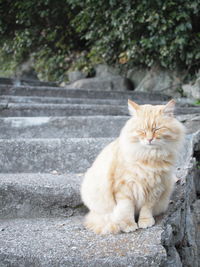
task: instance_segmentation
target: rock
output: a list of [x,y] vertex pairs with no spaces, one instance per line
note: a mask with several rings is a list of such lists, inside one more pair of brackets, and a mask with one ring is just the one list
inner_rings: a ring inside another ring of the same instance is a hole
[[37,76],[37,74],[34,68],[34,63],[33,58],[29,58],[29,59],[20,65],[19,66],[16,71],[15,76],[18,80],[24,79],[31,80],[39,80]]
[[111,76],[107,77],[99,77],[83,79],[76,81],[73,83],[65,87],[72,89],[89,89],[103,91],[109,91],[113,90],[118,91],[122,91],[133,90],[133,86],[130,80],[126,78],[119,76]]
[[132,82],[134,84],[134,88],[138,87],[138,86],[142,80],[143,80],[146,75],[148,71],[147,69],[139,67],[135,67],[135,68],[128,70],[127,74],[127,78],[129,78]]
[[183,123],[185,124],[187,131],[188,135],[190,133],[194,133],[194,132],[199,130],[200,128],[200,114],[187,114],[187,119],[186,117],[184,121],[183,119]]
[[118,76],[119,74],[119,70],[114,68],[114,67],[109,66],[105,64],[100,64],[96,66],[95,69],[96,75],[94,76],[99,77],[105,77],[103,78],[107,77]]
[[108,91],[112,90],[119,91],[134,90],[133,85],[131,81],[127,78],[123,77],[119,75],[119,71],[110,66],[104,64],[100,64],[95,67],[96,75],[97,76],[93,78],[81,79],[72,83],[71,84],[66,86],[67,88],[80,89],[90,89],[104,91]]
[[188,97],[193,99],[200,100],[200,76],[196,81],[194,85],[188,84],[183,85],[182,87],[184,94]]
[[148,92],[161,92],[174,96],[180,96],[180,94],[178,91],[181,85],[181,81],[177,74],[171,71],[166,70],[159,68],[161,67],[153,66],[147,73],[135,90],[137,91]]
[[72,72],[68,72],[68,78],[69,82],[73,82],[81,79],[86,78],[86,74],[80,71],[70,71]]

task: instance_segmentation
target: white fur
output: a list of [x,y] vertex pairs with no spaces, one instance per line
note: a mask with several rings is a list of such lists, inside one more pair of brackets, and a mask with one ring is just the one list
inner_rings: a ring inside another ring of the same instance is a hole
[[[131,118],[122,130],[119,138],[114,141],[107,146],[103,150],[96,159],[92,166],[87,172],[83,181],[81,189],[81,194],[84,204],[88,207],[90,211],[86,218],[86,227],[97,233],[101,234],[135,231],[138,227],[143,228],[152,226],[155,222],[153,216],[166,211],[175,182],[173,171],[176,157],[183,139],[184,133],[183,127],[179,122],[172,118],[173,127],[180,127],[180,132],[178,138],[174,132],[174,140],[170,141],[164,139],[154,140],[151,145],[144,141],[131,142],[131,138],[134,136],[135,132],[131,130],[132,125],[138,124],[132,120],[136,118]],[[139,218],[138,225],[135,221],[135,214],[139,214]],[[160,166],[153,166],[154,161],[161,162]],[[144,164],[140,162],[151,160],[152,164]],[[169,164],[162,164],[162,162],[169,160]]]

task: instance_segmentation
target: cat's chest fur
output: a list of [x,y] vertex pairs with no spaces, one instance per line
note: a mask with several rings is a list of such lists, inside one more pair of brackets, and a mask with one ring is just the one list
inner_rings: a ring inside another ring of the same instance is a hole
[[146,153],[142,152],[142,156],[134,154],[130,155],[127,151],[125,154],[120,152],[118,155],[118,163],[116,166],[114,174],[114,184],[115,192],[124,192],[130,198],[134,200],[138,209],[147,201],[151,201],[163,192],[165,191],[167,180],[172,174],[172,169],[173,155],[170,154],[166,155],[160,151],[152,151],[148,150]]

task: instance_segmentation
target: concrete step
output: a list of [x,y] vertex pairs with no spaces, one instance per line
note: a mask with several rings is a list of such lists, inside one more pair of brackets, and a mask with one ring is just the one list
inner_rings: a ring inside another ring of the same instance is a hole
[[4,95],[27,96],[33,96],[56,97],[76,98],[97,99],[124,99],[127,101],[128,97],[129,98],[136,100],[159,101],[166,101],[170,99],[170,97],[162,94],[156,93],[149,93],[129,91],[100,91],[81,89],[71,89],[58,87],[24,86],[4,86],[0,85],[0,95]]
[[0,117],[22,117],[27,116],[32,117],[39,116],[37,117],[46,116],[81,116],[88,115],[86,116],[99,115],[128,115],[128,110],[127,106],[105,105],[92,105],[80,104],[82,105],[76,104],[28,104],[21,103],[23,104],[9,104],[5,107],[2,109],[0,109]]
[[[26,138],[84,138],[92,137],[96,138],[103,137],[103,138],[110,137],[117,137],[125,123],[131,116],[89,116],[75,116],[73,117],[12,117],[4,118],[0,117],[0,122],[1,128],[0,135],[0,139],[8,139],[13,138],[17,139]],[[185,124],[188,130],[188,133],[192,133],[200,128],[200,114],[191,114],[187,115],[180,115],[176,117]]]
[[[0,97],[0,102],[4,101],[6,103],[24,103],[37,104],[42,103],[46,104],[50,103],[55,104],[93,104],[101,105],[99,104],[108,105],[110,104],[115,105],[127,105],[127,99],[99,99],[73,98],[54,97],[28,96],[19,96],[7,95],[3,95],[1,96]],[[145,104],[149,103],[154,104],[161,104],[167,102],[165,101],[155,101],[151,100],[151,101],[141,99],[137,102],[140,104]]]
[[[99,236],[87,231],[83,226],[83,216],[75,216],[64,218],[34,218],[0,219],[0,261],[2,267],[12,266],[16,267],[35,266],[39,267],[56,266],[86,266],[147,266],[155,267],[160,266],[181,266],[181,260],[180,256],[185,251],[192,256],[192,266],[198,266],[195,256],[191,253],[195,251],[195,243],[191,243],[194,239],[192,236],[197,229],[190,207],[194,200],[195,192],[194,188],[195,180],[195,168],[194,151],[199,152],[200,132],[193,135],[189,135],[179,162],[180,166],[184,166],[180,172],[181,182],[177,184],[176,191],[174,195],[175,198],[165,216],[160,216],[156,218],[156,225],[148,229],[140,229],[133,233],[103,236]],[[48,185],[54,182],[52,177],[50,182],[45,180],[43,176],[34,177],[25,173],[20,177],[10,175],[2,174],[0,181],[6,175],[7,183],[19,188],[22,180],[23,188],[32,187],[30,191],[34,190],[36,196],[40,192],[47,197],[53,197],[49,192]],[[59,179],[56,175],[55,188],[55,199],[61,193],[68,189],[73,191],[73,187],[66,187],[64,176]],[[188,246],[180,247],[176,250],[177,244],[184,240]],[[76,191],[79,182],[75,179],[75,185]],[[22,200],[27,200],[28,194],[23,197]],[[39,189],[40,183],[45,189]],[[61,184],[61,189],[59,190],[59,184]],[[48,204],[53,202],[48,200]],[[19,179],[18,183],[15,181]]]
[[41,174],[19,173],[21,174],[0,174],[0,218],[8,218],[27,217],[31,218],[36,217],[53,217],[57,216],[62,217],[68,217],[77,214],[83,213],[85,210],[82,206],[79,190],[82,177],[80,174],[70,174],[60,175],[55,172],[51,173]]
[[[45,172],[49,173],[53,170],[57,170],[62,173],[71,172],[84,172],[89,166],[101,149],[114,138],[59,138],[23,139],[11,139],[0,139],[0,172],[4,173],[15,172]],[[199,120],[197,115],[197,120],[191,120],[191,116],[183,116],[182,119],[188,127],[190,132],[194,132],[199,129]]]
[[[102,115],[109,116],[107,115],[120,116],[127,116],[129,114],[127,105],[106,105],[78,104],[31,104],[25,103],[19,104],[7,104],[6,106],[4,102],[2,109],[0,105],[0,117],[22,117],[26,116],[31,117],[39,116],[37,117],[50,116],[87,116]],[[180,115],[183,114],[200,113],[200,106],[194,107],[176,107],[176,114]]]
[[81,116],[77,117],[16,117],[0,118],[1,131],[0,132],[0,139],[18,138],[67,138],[80,137],[84,138],[91,137],[115,137],[119,135],[121,129],[129,117],[123,116],[97,116],[85,117]]
[[[71,216],[75,214],[79,214],[84,211],[80,197],[80,186],[84,173],[77,173],[79,174],[69,173],[62,174],[58,172],[60,171],[56,165],[57,169],[52,170],[47,173],[0,173],[0,218],[33,217],[40,217]],[[187,164],[190,160],[191,155],[193,152],[191,148],[191,135],[189,135],[185,144],[184,150],[183,150],[177,163],[176,169],[177,175],[180,171],[180,167]],[[47,159],[49,164],[50,162],[53,167],[53,161],[57,161],[56,153],[54,154],[55,158]],[[27,153],[25,152],[18,156],[20,160],[18,162],[23,161]],[[62,162],[69,158],[66,150],[66,155],[61,155],[66,157],[58,160]],[[72,162],[73,170],[77,170],[79,168]],[[11,160],[15,165],[17,156],[13,155],[15,160]],[[30,162],[32,159],[26,159],[33,165],[37,163]],[[38,160],[45,162],[44,158],[41,160],[38,154]],[[30,145],[27,149],[31,150]],[[88,146],[84,148],[87,150]],[[18,148],[20,151],[21,147]]]
[[87,231],[83,226],[83,217],[79,216],[75,216],[70,218],[45,219],[26,219],[0,220],[0,229],[1,227],[0,241],[1,245],[0,254],[1,267],[13,266],[14,267],[20,266],[55,267],[59,266],[82,267],[91,267],[100,266],[105,267],[112,266],[157,267],[162,265],[167,260],[167,253],[162,244],[162,235],[164,231],[159,222],[154,227],[143,230],[139,230],[133,233],[103,236],[99,236]]
[[[181,259],[183,255],[183,265],[188,266],[188,262],[192,262],[192,266],[198,267],[195,249],[196,243],[192,243],[195,238],[193,236],[198,226],[194,225],[195,221],[191,212],[190,205],[193,203],[195,194],[194,187],[195,179],[194,181],[195,171],[194,166],[195,162],[192,158],[195,146],[199,143],[200,137],[200,131],[198,134],[187,136],[187,146],[182,154],[181,164],[185,164],[180,175],[183,183],[178,183],[174,196],[174,200],[171,204],[166,214],[156,218],[156,223],[153,227],[142,230],[140,229],[132,233],[113,235],[100,236],[86,230],[83,226],[83,216],[75,216],[64,218],[27,218],[5,219],[0,219],[0,261],[2,267],[12,266],[17,267],[35,266],[39,267],[58,266],[82,267],[91,266],[101,266],[105,267],[114,266],[156,267],[167,266],[182,266]],[[180,246],[176,248],[177,244],[184,240],[188,246]],[[184,257],[186,251],[188,255],[194,255],[188,260]],[[32,185],[33,181],[27,182]],[[40,184],[38,176],[38,186]]]
[[4,139],[0,139],[0,173],[19,173],[23,172],[30,173],[39,173],[37,172],[49,173],[54,170],[56,170],[60,173],[79,172],[84,172],[90,165],[96,156],[104,146],[113,140],[109,138],[69,138],[67,139],[9,139],[11,140]]

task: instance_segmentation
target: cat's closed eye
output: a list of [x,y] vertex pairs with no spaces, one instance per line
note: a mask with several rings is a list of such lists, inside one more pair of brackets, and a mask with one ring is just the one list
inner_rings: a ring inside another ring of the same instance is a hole
[[146,135],[146,131],[144,129],[140,129],[135,132],[140,136],[145,136]]
[[[159,130],[162,129],[166,128],[164,127],[155,127],[154,129],[153,127],[151,131],[154,133]],[[145,135],[147,131],[144,129],[139,129],[137,132],[140,134],[144,134]]]
[[151,130],[154,132],[156,132],[162,129],[165,129],[165,127],[156,127]]

